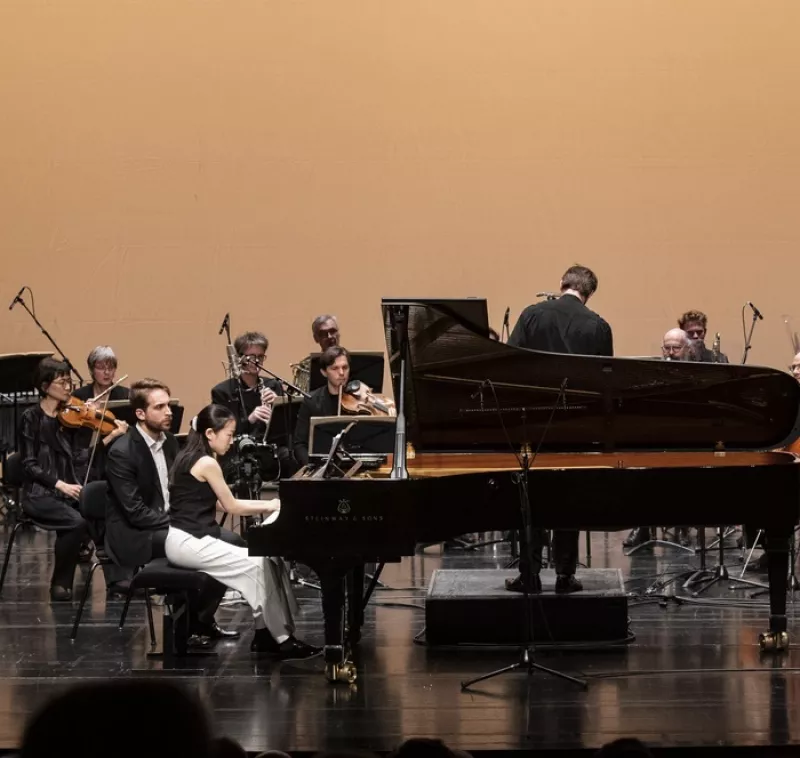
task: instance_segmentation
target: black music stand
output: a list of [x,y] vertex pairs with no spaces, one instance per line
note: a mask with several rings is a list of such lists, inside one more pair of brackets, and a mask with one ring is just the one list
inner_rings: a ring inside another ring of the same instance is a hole
[[[535,662],[535,650],[533,626],[533,615],[530,590],[532,586],[533,559],[532,546],[533,541],[532,506],[529,489],[529,474],[531,462],[528,452],[529,448],[526,443],[522,448],[520,463],[520,471],[514,475],[518,488],[520,503],[520,511],[525,537],[525,548],[527,552],[527,576],[523,576],[522,580],[525,609],[525,644],[520,648],[518,661],[502,668],[460,683],[462,691],[469,689],[472,685],[522,668],[530,678],[536,670],[571,682],[580,686],[584,689],[588,689],[588,682],[559,671],[544,666]],[[539,443],[533,456],[534,460],[552,422],[554,413],[565,394],[567,379],[564,379]],[[502,424],[502,414],[494,387],[488,379],[481,383],[491,387]],[[522,421],[523,437],[527,438],[526,425],[526,410],[522,408]]]
[[[34,380],[34,373],[40,361],[45,358],[54,356],[52,352],[31,352],[0,355],[0,408],[11,408],[13,429],[11,435],[6,435],[5,423],[0,426],[0,452],[7,452],[19,450],[19,394],[26,392],[35,393]],[[8,441],[13,437],[13,444],[9,446]]]
[[[349,379],[361,381],[377,393],[382,393],[384,374],[384,354],[380,352],[350,351],[350,370]],[[326,380],[321,371],[321,353],[311,353],[310,360],[309,391],[313,391],[326,384]]]
[[293,447],[293,437],[301,405],[304,398],[288,395],[277,396],[270,421],[266,441],[276,447],[285,446],[290,452]]

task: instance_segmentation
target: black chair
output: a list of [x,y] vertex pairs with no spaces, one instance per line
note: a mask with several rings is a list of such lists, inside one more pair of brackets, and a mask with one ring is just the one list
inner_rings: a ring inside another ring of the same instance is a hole
[[112,560],[106,552],[102,541],[98,535],[104,532],[103,526],[106,515],[106,504],[108,500],[108,485],[106,481],[96,481],[87,484],[82,490],[79,508],[82,515],[91,525],[90,529],[95,543],[95,560],[92,564],[85,580],[84,589],[74,621],[70,639],[75,640],[86,602],[89,598],[93,576],[98,567],[113,564]]
[[[200,571],[172,567],[165,557],[152,561],[140,569],[133,577],[119,623],[119,630],[123,629],[132,597],[137,590],[144,590],[152,652],[147,653],[148,658],[162,658],[167,664],[176,658],[203,655],[215,655],[214,651],[198,650],[190,650],[188,644],[190,633],[189,602],[192,595],[197,595],[205,590],[209,582],[218,583],[215,579]],[[155,650],[157,644],[150,595],[152,593],[166,596],[166,609],[162,620],[163,642],[163,651],[159,652]]]
[[[7,457],[3,471],[3,485],[15,489],[19,494],[24,482],[24,472],[21,454],[17,452]],[[2,570],[0,574],[0,594],[2,593],[12,550],[18,531],[25,527],[35,526],[35,522],[25,514],[24,510],[20,509],[19,515],[12,528],[8,540]],[[22,499],[17,495],[18,503]]]

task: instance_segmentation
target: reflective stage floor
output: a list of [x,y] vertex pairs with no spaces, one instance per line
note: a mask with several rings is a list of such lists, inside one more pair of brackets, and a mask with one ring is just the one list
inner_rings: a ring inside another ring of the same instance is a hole
[[[630,599],[630,627],[636,639],[623,648],[555,652],[539,647],[536,662],[589,679],[587,691],[545,674],[509,673],[462,693],[459,682],[515,661],[517,651],[474,648],[433,650],[414,640],[424,632],[424,591],[434,568],[501,568],[509,561],[506,545],[469,552],[432,547],[385,570],[386,589],[378,590],[369,609],[357,660],[359,676],[356,686],[330,685],[324,680],[322,659],[298,663],[273,664],[253,659],[248,651],[252,625],[242,604],[219,610],[220,624],[242,629],[242,639],[217,644],[217,658],[201,660],[207,671],[199,677],[193,661],[183,670],[152,675],[178,680],[200,693],[213,714],[218,730],[237,740],[246,750],[312,751],[338,749],[390,750],[409,737],[439,737],[452,746],[468,750],[553,749],[590,749],[622,736],[637,736],[653,746],[774,746],[800,743],[800,692],[800,652],[794,647],[781,656],[761,656],[757,636],[767,628],[766,600],[735,601],[746,595],[723,581],[703,598],[682,603]],[[124,631],[117,628],[122,602],[107,602],[100,572],[76,642],[68,639],[76,603],[50,604],[47,593],[51,556],[50,534],[22,532],[15,547],[0,606],[0,748],[16,747],[28,713],[55,693],[85,679],[150,675],[163,664],[146,658],[148,639],[143,602],[135,599]],[[681,570],[698,559],[674,548],[645,548],[630,558],[623,555],[621,541],[625,533],[592,534],[592,567],[621,567],[629,591],[640,594],[659,573]],[[298,637],[321,643],[321,611],[316,591],[302,587]],[[740,551],[733,548],[726,555],[732,574],[740,571]],[[790,632],[796,628],[796,607],[790,602]]]

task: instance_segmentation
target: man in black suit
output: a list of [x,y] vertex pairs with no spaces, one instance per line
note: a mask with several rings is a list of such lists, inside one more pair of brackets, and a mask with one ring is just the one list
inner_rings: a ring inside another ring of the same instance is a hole
[[[157,379],[144,379],[133,384],[130,390],[131,405],[138,423],[115,442],[108,452],[106,468],[110,497],[107,505],[105,546],[113,560],[121,566],[135,568],[165,555],[164,547],[169,525],[169,503],[168,472],[178,452],[178,442],[169,431],[172,420],[169,388]],[[193,634],[214,639],[225,637],[238,637],[239,633],[221,629],[214,620],[214,614],[225,591],[225,586],[217,582],[206,596],[198,599],[191,630]],[[244,540],[224,529],[227,535],[220,538],[243,546]]]
[[[575,265],[567,270],[561,280],[561,295],[526,308],[520,316],[508,340],[508,345],[546,352],[600,356],[613,356],[613,341],[611,328],[605,320],[586,307],[586,302],[597,289],[598,283],[596,275],[586,267]],[[579,531],[575,530],[554,530],[552,548],[557,577],[555,587],[556,593],[568,593],[582,590],[582,584],[575,578],[578,556]],[[541,592],[540,570],[544,531],[538,528],[533,528],[533,543],[530,547],[532,563],[530,574],[532,581],[529,592]],[[512,591],[524,591],[523,577],[528,577],[528,555],[523,544],[520,562],[521,573],[519,577],[507,580],[506,588]]]
[[320,371],[326,379],[326,384],[313,391],[308,397],[304,398],[299,411],[294,436],[294,451],[296,462],[302,466],[309,462],[310,422],[311,417],[339,415],[339,391],[348,383],[350,370],[348,350],[335,344],[322,353],[320,360]]

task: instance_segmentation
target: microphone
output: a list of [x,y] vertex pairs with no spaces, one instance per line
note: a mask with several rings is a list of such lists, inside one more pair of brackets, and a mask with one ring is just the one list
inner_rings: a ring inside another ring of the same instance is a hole
[[9,311],[10,309],[11,311],[18,301],[19,302],[21,297],[23,293],[27,286],[23,286],[12,301],[9,307]]
[[752,302],[748,301],[747,303],[752,310],[754,314],[758,319],[763,320],[763,316],[759,310],[754,306]]
[[503,328],[507,330],[509,326],[510,307],[507,307],[504,315],[503,324]]
[[239,379],[241,375],[241,359],[236,352],[235,347],[231,344],[229,344],[226,349],[228,357],[230,372],[231,370],[231,377],[235,379]]
[[230,314],[226,313],[223,321],[221,326],[219,330],[219,335],[222,335],[224,331],[229,325],[229,318]]

